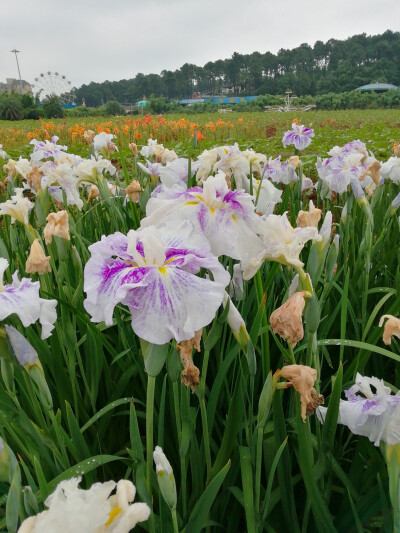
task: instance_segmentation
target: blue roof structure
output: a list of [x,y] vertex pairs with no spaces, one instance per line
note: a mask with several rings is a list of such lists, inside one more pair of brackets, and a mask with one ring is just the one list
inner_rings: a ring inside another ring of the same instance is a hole
[[393,89],[397,90],[400,88],[396,86],[391,84],[383,83],[372,83],[374,84],[369,84],[359,87],[354,90],[359,91],[373,91],[382,92],[387,91]]

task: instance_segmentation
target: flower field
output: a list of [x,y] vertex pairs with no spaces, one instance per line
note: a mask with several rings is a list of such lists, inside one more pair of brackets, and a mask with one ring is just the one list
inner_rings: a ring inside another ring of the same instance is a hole
[[0,123],[0,518],[0,529],[11,533],[90,532],[127,533],[132,530],[169,533],[232,532],[400,532],[400,272],[399,265],[400,211],[400,125],[395,111],[316,113],[298,115],[254,113],[98,119]]

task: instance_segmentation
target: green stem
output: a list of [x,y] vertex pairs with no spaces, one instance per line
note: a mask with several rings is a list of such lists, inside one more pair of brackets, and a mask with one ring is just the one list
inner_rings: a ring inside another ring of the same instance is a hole
[[[263,355],[262,361],[263,365],[263,376],[266,376],[270,370],[270,360],[269,345],[268,330],[266,330],[260,335],[261,341],[261,352]],[[255,279],[255,283],[257,295],[258,305],[260,305],[264,297],[264,290],[263,283],[260,270],[258,270],[254,278]],[[265,311],[262,316],[262,326],[265,328],[268,324],[268,320]]]
[[174,533],[179,533],[179,531],[177,517],[176,509],[172,509],[171,511],[173,526]]
[[205,395],[206,379],[209,359],[210,351],[205,349],[204,354],[202,372],[200,380],[200,390],[199,401],[200,405],[201,415],[203,430],[203,435],[205,450],[206,461],[207,471],[207,479],[209,478],[211,471],[211,456],[209,436],[208,425],[207,413],[205,401]]
[[296,364],[296,360],[294,354],[293,348],[291,344],[288,344],[288,347],[290,358],[292,364]]
[[313,350],[315,333],[309,332],[307,334],[307,344],[306,361],[306,365],[308,366],[312,366],[313,358]]
[[[173,388],[174,408],[177,430],[179,446],[180,448],[182,432],[180,412],[179,405],[178,382],[174,380],[173,384]],[[186,516],[187,506],[186,481],[186,468],[185,457],[181,456],[180,461],[181,483],[181,489],[180,493],[182,496],[182,506],[183,516]]]
[[201,415],[203,430],[203,435],[205,450],[206,461],[207,473],[207,478],[208,480],[211,473],[211,456],[209,436],[207,414],[204,396],[204,393],[200,399],[200,405]]
[[[153,419],[154,403],[155,383],[156,377],[149,375],[148,376],[146,408],[146,455],[147,465],[146,475],[147,487],[149,498],[149,502],[152,508],[152,481],[151,483],[153,468]],[[151,533],[155,533],[154,513],[151,511],[149,521],[149,530]]]
[[262,456],[262,450],[263,436],[264,428],[259,426],[257,432],[256,457],[255,483],[255,507],[257,515],[260,511],[260,500],[261,478]]

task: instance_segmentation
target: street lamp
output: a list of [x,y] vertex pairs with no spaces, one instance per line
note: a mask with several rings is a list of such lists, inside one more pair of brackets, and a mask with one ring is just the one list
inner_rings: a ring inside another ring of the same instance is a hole
[[18,53],[20,53],[20,51],[14,49],[11,51],[10,52],[15,54],[19,76],[21,92],[21,96],[23,93],[23,88],[21,76],[19,64],[17,56]]

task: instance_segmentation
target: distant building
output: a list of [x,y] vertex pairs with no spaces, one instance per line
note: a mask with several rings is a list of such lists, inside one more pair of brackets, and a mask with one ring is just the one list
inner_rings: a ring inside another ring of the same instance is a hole
[[364,92],[364,91],[385,92],[393,89],[398,90],[398,87],[394,85],[385,83],[371,83],[373,84],[368,84],[357,88],[354,90]]
[[209,102],[219,104],[235,104],[246,103],[257,100],[257,96],[237,96],[223,97],[217,96],[219,97],[209,97],[190,99],[185,99],[178,101],[182,105],[192,105],[198,103],[202,103]]
[[22,81],[12,78],[7,78],[6,83],[0,82],[0,93],[6,92],[9,94],[13,93],[24,94],[28,94],[32,95],[32,87],[27,81],[23,80]]

